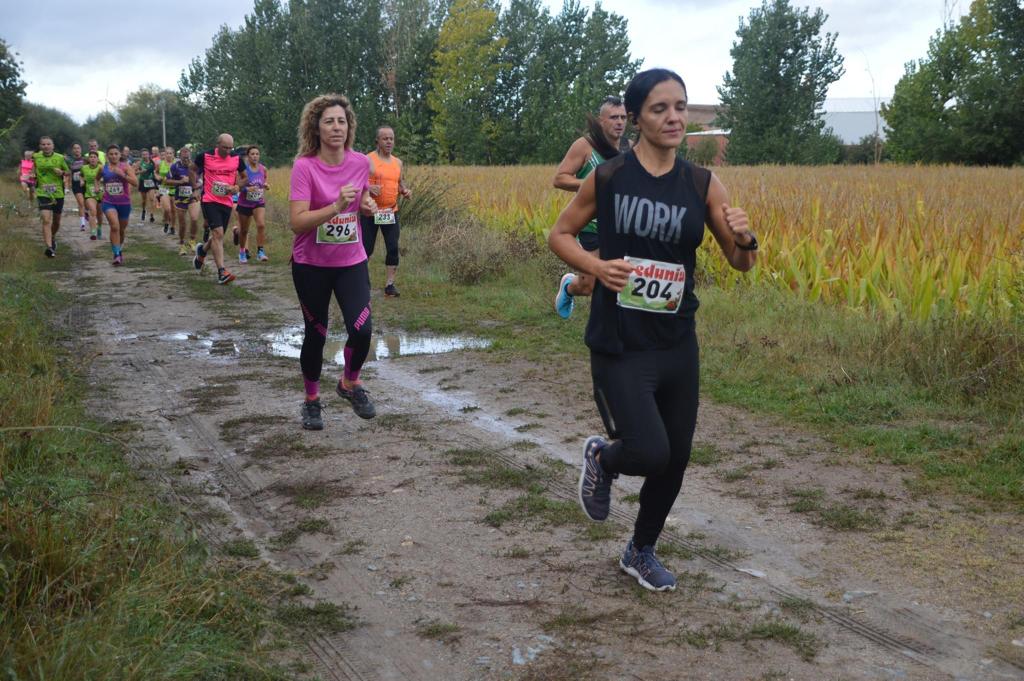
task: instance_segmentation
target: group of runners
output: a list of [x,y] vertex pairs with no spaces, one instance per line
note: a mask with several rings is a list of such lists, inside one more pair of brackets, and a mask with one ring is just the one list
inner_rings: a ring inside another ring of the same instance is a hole
[[[577,296],[593,296],[584,340],[589,349],[594,399],[608,436],[590,436],[583,445],[578,486],[579,501],[588,518],[601,522],[609,517],[612,486],[619,475],[644,477],[637,518],[618,565],[649,591],[675,590],[676,578],[657,558],[655,547],[679,492],[690,455],[698,410],[699,360],[695,315],[699,304],[694,289],[695,252],[708,228],[731,267],[744,272],[755,265],[758,243],[743,209],[729,206],[727,190],[715,175],[678,157],[685,138],[687,94],[683,79],[671,70],[653,69],[636,74],[621,97],[606,97],[584,136],[574,142],[556,171],[554,185],[575,194],[552,228],[547,244],[574,271],[561,278],[554,304],[559,316],[570,317]],[[367,156],[352,149],[357,121],[349,99],[341,94],[319,95],[303,107],[298,126],[299,147],[290,175],[289,222],[293,235],[290,269],[305,328],[299,362],[305,393],[300,412],[303,429],[323,430],[320,384],[332,296],[338,302],[347,334],[343,367],[334,390],[363,419],[373,418],[377,411],[359,376],[370,349],[372,326],[368,264],[380,228],[387,248],[386,295],[398,295],[394,280],[398,264],[397,196],[408,196],[399,159],[393,157],[394,130],[378,128],[376,152]],[[186,218],[194,236],[199,217],[192,208],[197,201],[209,235],[194,247],[193,264],[198,270],[212,254],[222,283],[233,278],[224,267],[223,240],[238,193],[240,258],[246,247],[251,219],[262,236],[263,195],[268,188],[258,149],[236,150],[230,134],[219,135],[215,149],[192,156],[183,148],[174,162],[165,149],[158,163],[152,151],[133,166],[121,160],[122,151],[112,144],[102,167],[92,149],[78,171],[88,186],[96,176],[103,196],[88,192],[110,224],[112,248],[115,229],[124,229],[130,207],[130,188],[151,182],[174,190],[159,193],[166,231],[177,229],[183,244]],[[35,159],[36,188],[48,251],[55,250],[60,208],[59,179],[64,157],[53,159],[52,142],[45,140]],[[636,131],[634,143],[624,141],[627,120]],[[164,197],[175,196],[170,209]]]
[[[708,228],[731,266],[743,272],[755,266],[758,243],[743,209],[729,206],[727,190],[715,175],[680,158],[677,151],[685,139],[687,96],[684,81],[671,70],[655,69],[636,74],[622,97],[604,100],[586,135],[574,143],[556,172],[555,186],[576,193],[550,232],[549,247],[575,271],[561,278],[555,305],[560,316],[569,317],[575,296],[593,295],[584,341],[590,350],[594,398],[609,438],[595,435],[584,442],[578,486],[579,502],[589,518],[600,523],[609,517],[612,485],[619,475],[643,476],[637,519],[618,565],[649,591],[675,590],[677,578],[658,560],[655,549],[669,512],[678,495],[690,455],[698,408],[699,362],[695,316],[699,304],[693,288],[696,251]],[[362,418],[372,418],[376,411],[359,378],[373,332],[366,253],[373,248],[359,216],[379,216],[381,194],[370,189],[374,161],[352,149],[356,119],[347,97],[327,94],[306,103],[299,124],[300,145],[290,178],[290,222],[293,233],[292,274],[305,325],[300,361],[306,395],[300,413],[304,429],[323,429],[320,382],[331,295],[338,301],[347,332],[343,372],[334,388]],[[622,142],[627,119],[637,131],[635,145]]]

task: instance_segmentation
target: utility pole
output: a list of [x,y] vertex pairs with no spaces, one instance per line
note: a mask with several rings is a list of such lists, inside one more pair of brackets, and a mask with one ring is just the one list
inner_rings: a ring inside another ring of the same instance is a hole
[[162,147],[166,148],[167,144],[166,139],[166,102],[165,97],[161,94],[160,101],[161,114],[162,132]]

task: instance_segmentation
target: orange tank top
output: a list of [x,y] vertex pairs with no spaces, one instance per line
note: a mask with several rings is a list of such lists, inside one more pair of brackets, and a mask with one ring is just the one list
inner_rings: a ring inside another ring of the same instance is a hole
[[370,176],[369,183],[382,185],[380,193],[375,199],[379,208],[386,209],[394,208],[397,212],[397,202],[402,166],[402,161],[392,154],[389,161],[383,161],[378,155],[376,151],[372,151],[368,155],[373,164],[373,172]]

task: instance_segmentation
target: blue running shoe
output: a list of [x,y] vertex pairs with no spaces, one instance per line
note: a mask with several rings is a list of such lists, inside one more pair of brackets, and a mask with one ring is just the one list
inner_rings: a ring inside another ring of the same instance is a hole
[[599,436],[591,436],[585,443],[583,449],[583,461],[578,486],[578,496],[582,509],[591,520],[598,521],[605,521],[609,515],[610,505],[610,492],[612,481],[617,475],[606,473],[596,458],[600,450],[608,444],[606,440]]
[[656,556],[654,546],[645,546],[637,551],[631,539],[619,563],[620,568],[625,572],[636,579],[642,587],[651,591],[675,591],[677,583],[675,576],[660,563]]
[[567,319],[571,316],[574,306],[574,299],[572,295],[568,293],[567,288],[575,279],[574,273],[567,273],[561,278],[558,291],[555,298],[554,305],[556,311],[561,318]]

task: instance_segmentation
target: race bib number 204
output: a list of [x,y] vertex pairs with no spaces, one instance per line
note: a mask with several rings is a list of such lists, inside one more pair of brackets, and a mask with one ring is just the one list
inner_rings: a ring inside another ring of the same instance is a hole
[[340,213],[335,215],[327,222],[320,225],[317,229],[317,243],[324,244],[342,245],[359,243],[359,222],[355,213]]
[[684,265],[627,256],[624,259],[633,266],[626,286],[618,295],[618,306],[652,313],[675,314],[678,310],[683,296],[686,274]]

